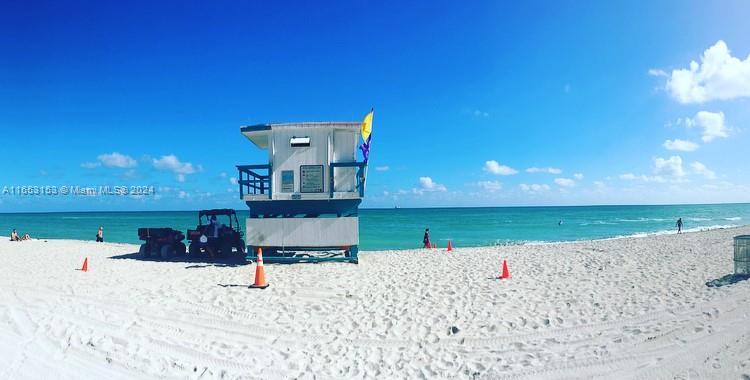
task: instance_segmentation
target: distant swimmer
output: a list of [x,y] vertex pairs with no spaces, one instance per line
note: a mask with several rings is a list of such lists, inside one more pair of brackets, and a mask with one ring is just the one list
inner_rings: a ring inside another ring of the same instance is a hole
[[429,233],[429,228],[426,228],[425,231],[423,239],[424,247],[425,248],[431,248],[430,238]]
[[561,220],[559,220],[558,225],[559,226],[563,224],[563,221]]
[[678,227],[678,232],[676,233],[681,234],[682,232],[683,222],[681,218],[678,218],[678,219],[676,223],[677,229]]

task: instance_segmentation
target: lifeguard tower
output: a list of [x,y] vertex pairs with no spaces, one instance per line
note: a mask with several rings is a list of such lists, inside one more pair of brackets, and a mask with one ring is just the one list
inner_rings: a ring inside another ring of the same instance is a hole
[[249,216],[246,221],[247,260],[256,260],[257,248],[262,248],[265,262],[302,262],[341,261],[358,262],[357,256],[359,240],[358,207],[364,195],[365,169],[366,163],[356,161],[361,122],[299,122],[301,123],[261,124],[241,127],[241,133],[259,148],[268,150],[268,163],[253,165],[238,165],[240,197],[249,207]]

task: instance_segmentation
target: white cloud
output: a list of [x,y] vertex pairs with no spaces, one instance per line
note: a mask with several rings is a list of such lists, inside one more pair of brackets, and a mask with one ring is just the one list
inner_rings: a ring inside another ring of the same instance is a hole
[[570,93],[571,89],[571,87],[569,83],[566,83],[563,88],[565,93]]
[[476,184],[481,188],[485,190],[485,191],[492,192],[498,191],[502,189],[502,183],[498,181],[480,181]]
[[485,118],[489,117],[489,113],[485,111],[480,110],[475,108],[466,108],[465,111],[470,114],[476,117],[481,117]]
[[103,165],[108,167],[129,168],[137,166],[137,162],[129,156],[121,154],[117,152],[114,152],[109,154],[102,154],[96,157]]
[[666,84],[666,89],[670,92],[671,96],[681,103],[701,103],[712,100],[724,100],[750,96],[750,55],[743,60],[733,57],[727,45],[722,39],[704,52],[700,59],[701,63],[690,61],[690,68],[673,70]]
[[384,172],[389,170],[390,169],[389,166],[385,165],[387,166],[378,166],[374,169],[379,172]]
[[552,167],[541,168],[535,167],[531,167],[526,169],[527,174],[528,173],[544,173],[555,174],[559,174],[563,171],[561,169]]
[[442,192],[447,191],[447,188],[442,184],[437,183],[433,181],[431,177],[420,177],[419,180],[420,189],[414,189],[414,192],[420,194],[425,191],[429,192],[433,192],[437,191]]
[[190,196],[187,192],[180,190],[178,194],[178,198],[182,199],[189,198]]
[[654,182],[663,183],[667,181],[663,177],[659,176],[636,175],[632,173],[620,174],[619,178],[623,180],[629,181],[633,181],[638,180],[645,182]]
[[691,152],[696,150],[700,147],[698,144],[690,141],[677,139],[673,140],[666,140],[663,145],[667,150],[680,151]]
[[580,181],[581,180],[585,177],[584,176],[582,173],[575,173],[573,176],[575,179]]
[[518,173],[518,171],[510,167],[501,164],[494,160],[490,160],[485,162],[484,170],[497,175],[513,175]]
[[650,69],[649,68],[648,73],[650,76],[663,77],[667,77],[669,76],[664,70],[658,69]]
[[539,192],[548,191],[551,189],[549,185],[545,184],[525,184],[523,183],[519,185],[520,189],[524,192],[535,193]]
[[723,112],[713,113],[715,112],[699,111],[693,119],[688,118],[685,122],[687,127],[690,128],[697,126],[703,129],[702,140],[705,142],[709,142],[717,138],[724,138],[728,137],[728,129],[725,124],[725,117]]
[[565,187],[571,187],[575,186],[575,181],[571,179],[567,178],[555,178],[554,181],[558,186]]
[[[187,174],[192,174],[196,172],[196,168],[189,162],[182,162],[174,155],[167,155],[157,159],[152,159],[153,167],[160,170],[168,170],[174,172],[176,175],[176,180],[180,182],[184,182]],[[201,169],[200,165],[197,169]]]
[[99,162],[85,162],[80,165],[82,168],[91,169],[101,166],[101,163]]
[[709,169],[703,164],[699,162],[695,162],[691,163],[691,167],[696,174],[703,175],[705,178],[710,179],[715,179],[716,177],[715,172]]
[[677,156],[672,156],[668,159],[658,157],[654,158],[654,171],[657,176],[681,177],[684,176],[684,171],[682,165],[682,161],[681,157]]
[[188,174],[192,174],[196,172],[195,168],[191,163],[187,162],[180,162],[178,158],[174,155],[166,155],[157,160],[158,159],[153,159],[153,166],[158,169],[163,170],[168,170],[172,171],[176,173]]
[[233,185],[237,185],[238,183],[238,179],[235,177],[230,177],[229,179],[229,183]]
[[594,181],[593,184],[598,188],[602,188],[606,186],[606,184],[604,182],[600,181]]

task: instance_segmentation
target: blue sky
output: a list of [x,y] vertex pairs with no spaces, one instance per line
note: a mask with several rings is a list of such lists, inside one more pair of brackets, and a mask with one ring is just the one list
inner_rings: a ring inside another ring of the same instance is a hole
[[0,17],[0,125],[4,163],[0,186],[155,186],[156,197],[81,197],[0,195],[0,212],[90,210],[170,210],[227,207],[244,208],[232,183],[236,164],[263,163],[265,155],[239,134],[239,125],[267,122],[318,120],[360,120],[371,107],[376,107],[366,207],[481,206],[750,202],[750,169],[747,164],[750,117],[750,41],[746,19],[750,6],[747,2],[655,2],[644,5],[631,2],[416,2],[294,2],[78,2],[6,2]]

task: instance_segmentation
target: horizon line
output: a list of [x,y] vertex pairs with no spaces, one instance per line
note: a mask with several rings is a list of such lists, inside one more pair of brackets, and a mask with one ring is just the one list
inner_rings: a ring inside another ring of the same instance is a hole
[[[642,207],[665,206],[687,206],[710,205],[745,205],[750,204],[750,202],[728,202],[706,203],[665,203],[643,204],[600,204],[578,205],[535,205],[491,206],[437,206],[415,207],[365,207],[359,209],[361,210],[409,210],[432,209],[479,209],[502,208],[564,208],[587,207]],[[56,211],[20,211],[0,212],[0,215],[5,214],[41,214],[64,213],[122,213],[177,212],[197,212],[202,209],[182,210],[130,210],[126,211],[122,210],[117,211],[113,210],[78,210]],[[229,207],[237,211],[247,211],[247,209],[236,209]]]

